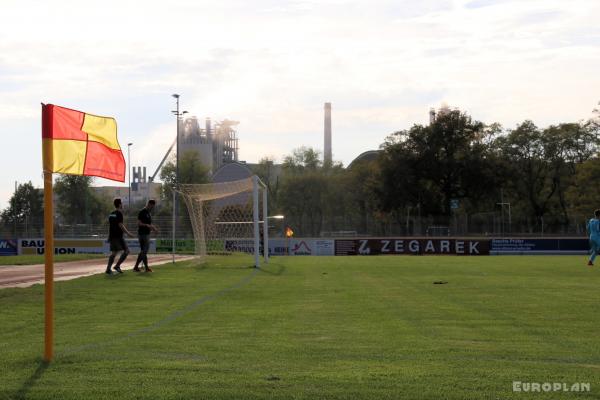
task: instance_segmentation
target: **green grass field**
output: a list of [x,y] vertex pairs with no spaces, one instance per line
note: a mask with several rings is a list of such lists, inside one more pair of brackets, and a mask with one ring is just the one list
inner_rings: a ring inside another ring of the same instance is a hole
[[[49,365],[43,364],[43,286],[0,290],[0,399],[450,399],[527,399],[600,398],[600,267],[587,268],[584,257],[556,256],[468,257],[437,256],[341,257],[275,257],[265,269],[248,268],[250,257],[215,257],[203,266],[190,262],[157,267],[154,273],[137,275],[129,271],[113,278],[102,275],[56,283],[56,360]],[[591,383],[590,393],[512,393],[512,381],[535,382]]]

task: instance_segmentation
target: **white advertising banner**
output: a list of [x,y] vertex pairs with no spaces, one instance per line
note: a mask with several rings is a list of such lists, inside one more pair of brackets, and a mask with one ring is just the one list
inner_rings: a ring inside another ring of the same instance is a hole
[[[103,239],[55,239],[55,254],[110,254],[110,246],[108,241]],[[25,255],[44,254],[45,248],[45,241],[41,238],[26,238],[18,240],[18,254]],[[138,253],[140,248],[139,243],[137,239],[126,239],[126,241],[131,253]],[[156,239],[151,239],[149,253],[156,253]]]
[[[314,256],[329,255],[333,256],[335,253],[335,241],[330,239],[306,239],[299,238],[295,239],[269,239],[269,254],[274,256],[281,255],[292,255],[296,256],[305,255]],[[253,253],[254,249],[254,245],[252,240],[236,239],[225,240],[225,248],[230,251],[240,251],[249,253]]]

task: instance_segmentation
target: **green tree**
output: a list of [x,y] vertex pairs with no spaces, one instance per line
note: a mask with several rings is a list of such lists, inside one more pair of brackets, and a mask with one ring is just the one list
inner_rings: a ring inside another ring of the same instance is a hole
[[8,226],[13,226],[16,224],[22,224],[26,222],[30,224],[42,225],[44,211],[43,204],[43,194],[42,190],[34,188],[31,181],[23,184],[19,184],[15,192],[9,202],[9,206],[3,210],[0,216],[3,223]]
[[573,184],[566,190],[566,198],[570,206],[569,209],[571,213],[579,216],[592,215],[594,210],[600,208],[600,203],[598,200],[598,195],[595,189],[600,181],[600,158],[591,158],[582,163],[576,165],[575,170],[575,174],[573,178]]
[[521,208],[525,214],[531,215],[537,220],[549,214],[562,216],[562,224],[567,225],[569,220],[567,193],[576,193],[569,188],[576,183],[573,179],[578,170],[578,166],[590,159],[598,150],[598,134],[594,126],[588,123],[565,123],[551,126],[543,130],[539,129],[532,121],[525,121],[506,136],[498,138],[496,144],[502,153],[504,184],[512,193],[513,199],[521,200],[516,209]]
[[[210,182],[209,170],[201,160],[198,152],[192,150],[182,154],[179,163],[180,184],[201,184]],[[166,216],[172,216],[173,211],[173,189],[177,183],[177,176],[176,159],[174,155],[163,167],[160,173],[160,177],[163,182],[161,189],[161,194],[162,198],[160,206],[157,211],[157,215]],[[191,231],[191,223],[185,202],[181,196],[178,196],[178,220],[182,223],[181,228],[185,231]]]
[[290,155],[285,157],[282,166],[282,175],[278,198],[278,203],[286,218],[286,223],[293,226],[298,235],[304,235],[319,236],[323,230],[334,231],[342,227],[347,208],[347,195],[345,183],[345,171],[340,163],[334,163],[324,166],[321,160],[319,151],[308,147],[296,148]]
[[550,126],[544,130],[544,144],[546,152],[545,157],[552,171],[552,179],[553,183],[556,187],[556,195],[564,226],[569,224],[568,206],[566,196],[569,187],[573,186],[573,177],[576,172],[576,165],[587,161],[591,156],[597,152],[598,146],[598,138],[594,129],[589,125],[577,123],[565,123],[554,126]]
[[324,194],[327,189],[327,181],[325,175],[318,171],[310,170],[296,173],[292,175],[283,174],[280,202],[285,214],[287,223],[293,225],[298,235],[319,235],[323,224],[324,200]]
[[[202,161],[197,151],[187,151],[181,155],[179,168],[180,184],[199,184],[210,182],[209,170]],[[176,159],[174,155],[162,168],[160,173],[160,177],[163,183],[161,190],[162,200],[163,204],[160,208],[167,211],[171,209],[173,188],[177,185],[177,174]]]
[[319,157],[319,152],[312,148],[302,147],[293,150],[291,154],[285,157],[282,166],[281,192],[279,199],[281,207],[286,216],[286,223],[293,226],[297,235],[319,235],[323,220],[323,193],[326,188],[326,179],[321,170],[322,164]]
[[371,221],[376,221],[378,218],[377,210],[379,209],[378,202],[377,191],[381,190],[380,179],[381,177],[378,160],[362,160],[357,162],[353,162],[345,172],[343,180],[344,188],[341,192],[345,194],[348,203],[346,215],[350,221],[349,227],[354,227],[360,233],[367,234],[377,232]]
[[418,205],[425,214],[450,216],[451,212],[450,203],[452,199],[464,199],[484,197],[493,185],[489,164],[491,136],[497,134],[497,129],[491,129],[480,122],[472,120],[470,116],[457,110],[441,109],[434,122],[427,126],[415,125],[408,130],[397,132],[388,137],[382,146],[383,153],[380,157],[381,185],[378,194],[380,206],[386,212],[398,211],[405,207]]
[[106,216],[112,208],[111,202],[96,195],[90,186],[94,178],[87,176],[65,175],[60,175],[56,180],[54,186],[54,190],[58,198],[56,202],[56,209],[57,213],[66,224],[96,224],[104,222]]
[[319,174],[323,176],[324,186],[321,200],[322,204],[323,222],[320,230],[332,232],[342,230],[347,230],[346,227],[350,219],[350,214],[352,210],[350,200],[352,191],[356,189],[348,186],[348,173],[341,163],[334,161],[330,163],[324,163],[322,168],[318,170]]
[[282,166],[285,172],[290,173],[300,173],[306,170],[316,170],[323,166],[320,157],[320,152],[313,148],[304,146],[299,148],[294,149],[291,154],[285,157]]
[[565,198],[570,213],[580,216],[586,215],[590,215],[593,210],[599,208],[597,197],[594,190],[600,180],[600,158],[596,155],[598,154],[600,126],[597,119],[593,119],[577,126],[571,126],[574,124],[567,124],[573,128],[569,131],[575,132],[573,142],[577,143],[573,147],[577,149],[571,152],[571,158],[573,165],[569,170],[570,176],[569,180],[570,184],[565,191]]
[[280,212],[278,198],[280,186],[280,179],[281,167],[277,166],[272,158],[268,157],[265,157],[260,159],[259,163],[253,168],[253,172],[267,185],[269,209],[271,214]]

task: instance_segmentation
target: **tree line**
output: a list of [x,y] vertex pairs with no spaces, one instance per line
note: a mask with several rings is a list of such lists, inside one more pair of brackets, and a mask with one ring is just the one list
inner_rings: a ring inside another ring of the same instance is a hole
[[[114,208],[113,203],[114,199],[93,189],[92,185],[94,181],[94,177],[69,175],[57,175],[53,186],[55,198],[54,204],[56,221],[54,226],[58,229],[79,225],[105,225],[109,214]],[[31,235],[41,235],[43,231],[44,202],[42,189],[37,188],[30,182],[18,184],[5,209],[0,212],[0,230],[8,234],[14,234],[25,231]],[[155,211],[158,216],[171,217],[172,213],[172,189],[176,179],[176,166],[175,157],[171,157],[162,168],[160,176],[163,183],[161,190],[161,198]],[[192,152],[187,152],[181,155],[180,164],[180,179],[182,183],[205,183],[209,181],[208,169],[201,163],[196,153]],[[123,212],[126,218],[135,220],[139,211],[145,204],[144,200],[125,207]],[[189,228],[189,220],[181,218],[184,228]],[[180,215],[185,215],[185,205],[181,205]]]
[[[457,220],[467,227],[463,233],[498,233],[498,229],[489,226],[492,219],[503,224],[502,233],[522,234],[546,232],[572,234],[584,232],[574,230],[574,222],[581,223],[600,205],[596,195],[596,185],[600,178],[600,125],[597,118],[573,123],[562,123],[542,128],[527,120],[508,130],[496,123],[486,124],[459,110],[442,107],[429,125],[416,124],[407,129],[394,132],[387,137],[373,156],[358,160],[345,167],[339,162],[324,164],[319,150],[308,147],[296,148],[277,165],[273,159],[263,158],[253,169],[268,186],[271,215],[283,214],[288,225],[300,236],[320,236],[345,232],[374,235],[425,234],[428,226],[457,226]],[[56,214],[64,224],[103,224],[112,207],[112,199],[104,198],[91,188],[93,177],[61,175],[55,181]],[[4,230],[10,232],[11,227],[31,221],[43,221],[43,193],[29,182],[18,186],[7,207],[0,214]],[[188,152],[180,158],[180,178],[183,183],[206,183],[210,175],[195,152]],[[175,160],[171,159],[162,169],[162,206],[157,211],[159,215],[171,215],[172,188],[175,182]],[[144,204],[138,204],[125,212],[134,213]],[[283,225],[274,227],[276,231],[283,231]],[[503,226],[511,223],[510,229]]]
[[[55,213],[62,224],[72,225],[77,224],[93,224],[106,217],[112,208],[112,199],[105,198],[91,188],[93,177],[68,175],[59,175],[55,181],[53,186],[55,198],[59,200],[54,202]],[[18,185],[6,208],[0,213],[0,217],[4,230],[10,232],[12,227],[17,226],[30,225],[33,233],[41,234],[44,208],[43,190],[34,187],[31,181]]]
[[574,230],[574,220],[581,222],[600,206],[595,190],[600,176],[599,140],[600,126],[597,119],[573,123],[562,123],[542,128],[527,120],[510,129],[504,129],[497,123],[487,124],[475,120],[466,113],[455,109],[441,108],[429,125],[414,124],[411,128],[391,133],[381,145],[376,157],[356,161],[346,168],[338,163],[323,165],[319,152],[311,148],[300,148],[284,158],[280,173],[276,175],[273,160],[262,159],[255,172],[268,183],[272,212],[284,214],[288,223],[302,236],[321,236],[325,233],[338,234],[346,230],[362,234],[426,234],[426,227],[417,224],[443,225],[449,226],[459,220],[463,225],[463,233],[492,231],[490,219],[503,223],[503,233],[509,233],[508,224],[512,222],[511,232],[521,234],[545,232],[570,234],[583,232]]

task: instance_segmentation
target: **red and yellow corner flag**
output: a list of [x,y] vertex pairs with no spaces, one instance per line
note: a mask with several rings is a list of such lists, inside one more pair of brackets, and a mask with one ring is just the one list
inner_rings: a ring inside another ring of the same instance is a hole
[[117,126],[114,118],[97,116],[49,104],[42,106],[43,168],[45,172],[92,176],[101,177],[121,182],[125,182],[125,161],[117,137]]
[[54,298],[53,294],[54,272],[53,258],[54,252],[53,185],[52,176],[53,172],[66,174],[96,176],[123,182],[125,178],[125,161],[117,137],[117,130],[115,118],[101,117],[49,104],[42,104],[42,142],[44,185],[44,229],[45,249],[44,253],[45,263],[45,336],[44,359],[49,363],[53,357]]

